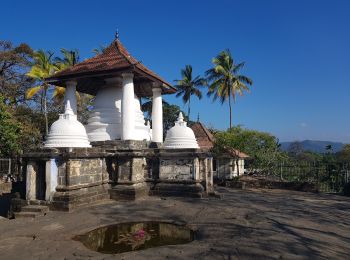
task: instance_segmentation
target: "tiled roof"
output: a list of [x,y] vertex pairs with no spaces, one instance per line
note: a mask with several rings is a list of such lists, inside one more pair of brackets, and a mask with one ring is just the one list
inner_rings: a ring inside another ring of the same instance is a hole
[[205,149],[210,149],[214,147],[214,137],[212,134],[202,123],[198,122],[191,126],[191,130],[192,129],[194,133],[198,144],[200,148]]
[[[215,139],[213,135],[202,123],[198,122],[191,126],[191,130],[192,129],[194,133],[198,144],[201,149],[206,149],[211,150],[214,146]],[[248,158],[250,157],[246,154],[236,149],[230,148],[225,148],[227,153],[234,157],[244,158]]]
[[177,90],[174,88],[167,82],[155,73],[149,69],[136,59],[130,55],[130,54],[122,44],[119,39],[115,39],[104,51],[104,52],[66,69],[62,71],[58,72],[53,76],[47,79],[50,82],[57,82],[61,80],[66,80],[73,77],[83,75],[89,75],[93,76],[101,73],[115,71],[133,71],[149,79],[158,81],[168,88],[168,93],[173,93]]

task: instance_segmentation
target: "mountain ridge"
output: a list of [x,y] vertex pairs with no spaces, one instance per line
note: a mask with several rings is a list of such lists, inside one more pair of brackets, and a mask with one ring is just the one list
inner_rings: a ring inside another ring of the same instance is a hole
[[344,143],[338,142],[329,141],[311,140],[303,140],[303,141],[283,142],[279,143],[281,144],[281,149],[284,151],[288,151],[290,144],[294,143],[295,142],[299,142],[302,146],[305,151],[315,152],[320,153],[325,153],[326,151],[325,147],[328,145],[332,145],[332,152],[336,153],[337,152],[341,151],[344,145]]

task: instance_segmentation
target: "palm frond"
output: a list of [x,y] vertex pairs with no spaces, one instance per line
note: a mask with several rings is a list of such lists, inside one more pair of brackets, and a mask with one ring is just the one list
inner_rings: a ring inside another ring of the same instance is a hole
[[27,97],[25,98],[30,99],[38,93],[42,88],[42,86],[36,86],[31,88],[27,91],[26,96]]

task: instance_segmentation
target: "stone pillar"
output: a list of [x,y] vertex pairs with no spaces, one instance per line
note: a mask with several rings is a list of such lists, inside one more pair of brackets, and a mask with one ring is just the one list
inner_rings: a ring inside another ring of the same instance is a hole
[[47,161],[46,162],[45,168],[46,180],[46,189],[45,200],[47,201],[51,201],[52,199],[53,194],[56,190],[56,188],[58,184],[58,169],[57,164],[55,159],[51,159]]
[[152,141],[162,143],[163,141],[163,114],[162,103],[161,88],[152,88],[153,93],[152,108]]
[[36,181],[38,170],[37,164],[33,161],[29,161],[27,164],[26,171],[26,200],[36,200]]
[[121,116],[122,126],[122,134],[121,139],[124,140],[133,140],[134,135],[135,121],[135,114],[134,97],[134,93],[133,74],[131,73],[123,73],[122,75],[123,79],[122,84],[122,95],[121,110],[122,118]]
[[64,106],[65,112],[64,110],[65,114],[67,109],[69,110],[70,108],[76,116],[77,114],[77,105],[76,92],[76,88],[77,82],[75,81],[67,81],[66,84],[66,88],[64,102]]

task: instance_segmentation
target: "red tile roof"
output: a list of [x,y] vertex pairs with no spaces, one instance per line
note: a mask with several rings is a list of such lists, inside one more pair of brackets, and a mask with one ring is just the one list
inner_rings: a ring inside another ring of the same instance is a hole
[[191,130],[192,129],[194,133],[198,144],[200,148],[205,149],[210,149],[214,147],[214,137],[212,134],[202,123],[198,122],[191,126]]
[[[209,150],[213,148],[214,146],[215,139],[213,135],[202,123],[198,122],[191,126],[191,130],[192,129],[194,133],[198,144],[201,149],[205,149]],[[234,157],[244,158],[248,158],[250,157],[246,154],[236,149],[230,148],[225,148],[227,153]]]
[[90,76],[98,75],[102,73],[113,72],[132,71],[152,81],[156,81],[162,84],[162,88],[164,93],[175,93],[176,89],[163,79],[155,73],[149,69],[136,59],[130,55],[130,54],[122,44],[119,39],[116,39],[102,53],[57,73],[53,76],[47,79],[52,84],[59,83],[64,80],[68,80],[70,78],[78,77],[84,75],[92,75]]

